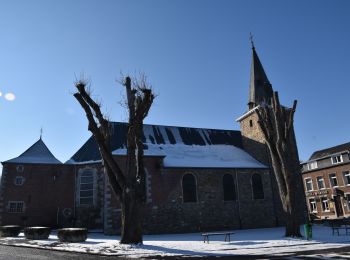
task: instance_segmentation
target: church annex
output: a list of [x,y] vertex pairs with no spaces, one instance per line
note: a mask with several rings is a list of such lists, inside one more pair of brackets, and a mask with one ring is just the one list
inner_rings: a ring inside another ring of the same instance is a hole
[[[267,152],[262,134],[257,122],[256,108],[272,96],[272,88],[254,47],[253,48],[249,91],[248,110],[237,120],[240,124],[241,131],[153,125],[144,125],[144,162],[146,173],[146,184],[147,200],[144,216],[144,225],[145,233],[162,233],[189,232],[245,228],[272,227],[283,223],[282,211],[274,177],[270,170]],[[117,234],[120,229],[120,209],[118,200],[111,190],[103,170],[101,159],[95,140],[91,137],[67,162],[62,163],[55,158],[41,138],[27,150],[16,158],[3,162],[0,196],[0,225],[18,224],[26,227],[36,225],[55,227],[66,227],[77,226],[103,230],[105,234]],[[122,169],[125,164],[127,123],[114,122],[111,145],[115,159]]]

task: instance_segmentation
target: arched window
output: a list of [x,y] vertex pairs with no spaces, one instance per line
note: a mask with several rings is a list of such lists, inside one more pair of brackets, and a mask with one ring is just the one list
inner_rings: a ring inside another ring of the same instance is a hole
[[224,197],[224,201],[231,201],[236,200],[236,197],[235,188],[233,176],[229,174],[225,174],[223,177],[223,187]]
[[183,202],[195,202],[197,201],[196,182],[195,176],[192,174],[185,174],[183,177],[182,181],[183,197]]
[[86,169],[81,173],[80,178],[79,201],[80,205],[94,206],[94,173],[92,169]]
[[253,174],[252,179],[252,185],[253,195],[253,199],[264,199],[264,193],[262,180],[261,175],[257,174]]

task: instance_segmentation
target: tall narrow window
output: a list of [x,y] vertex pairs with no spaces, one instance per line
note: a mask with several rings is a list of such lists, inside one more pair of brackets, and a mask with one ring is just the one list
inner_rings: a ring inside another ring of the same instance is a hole
[[329,174],[329,176],[330,182],[332,187],[337,187],[338,185],[338,183],[337,178],[335,173],[331,173],[333,174]]
[[92,169],[86,169],[88,170],[84,170],[80,176],[80,184],[79,199],[80,205],[82,205],[93,206],[94,202],[94,174]]
[[322,206],[322,210],[325,211],[330,211],[329,206],[328,199],[327,197],[323,197],[321,198]]
[[306,190],[308,191],[312,191],[313,189],[312,179],[310,178],[305,178]]
[[344,172],[343,173],[344,181],[345,185],[350,185],[350,172],[348,171]]
[[183,177],[182,181],[183,197],[183,202],[196,202],[197,200],[196,184],[196,180],[193,174],[185,174]]
[[317,179],[317,183],[318,187],[319,190],[324,189],[325,189],[325,187],[324,178],[321,176],[319,176],[315,179]]
[[317,212],[316,200],[314,198],[310,198],[309,200],[310,212]]
[[350,211],[350,194],[346,194],[347,205],[348,207],[348,211]]
[[233,176],[229,174],[225,174],[223,177],[223,187],[224,197],[224,201],[232,201],[236,199],[235,188]]
[[253,195],[253,199],[264,199],[264,193],[262,180],[261,175],[257,174],[253,174],[252,179],[252,185]]

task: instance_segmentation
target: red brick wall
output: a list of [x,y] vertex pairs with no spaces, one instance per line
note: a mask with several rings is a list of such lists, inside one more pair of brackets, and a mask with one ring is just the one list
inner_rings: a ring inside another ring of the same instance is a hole
[[[350,185],[346,185],[343,176],[343,172],[350,171],[350,164],[343,164],[321,169],[320,169],[305,173],[302,174],[303,178],[304,186],[309,213],[311,213],[310,211],[309,198],[316,198],[317,211],[316,215],[321,218],[328,218],[345,217],[350,216],[349,204],[346,198],[346,193],[350,194]],[[339,194],[340,203],[344,214],[343,216],[337,216],[335,206],[334,197]],[[329,213],[322,211],[321,201],[321,197],[327,197],[329,201],[330,209]],[[329,174],[333,174],[332,173],[336,174],[338,185],[336,188],[332,187],[330,183]],[[319,190],[317,183],[317,177],[323,176],[326,189]],[[311,178],[313,186],[313,191],[307,191],[306,187],[305,178]]]
[[[4,164],[3,169],[1,197],[2,199],[2,214],[1,225],[14,224],[25,225],[29,226],[38,225],[48,226],[52,227],[69,225],[69,220],[63,216],[63,209],[67,208],[74,209],[74,190],[75,180],[73,166],[61,165],[27,164],[22,164],[23,168],[23,172],[19,172],[15,169],[19,164]],[[8,201],[24,201],[25,207],[23,213],[8,213]],[[23,185],[15,185],[14,180],[16,176],[23,176],[25,179]]]

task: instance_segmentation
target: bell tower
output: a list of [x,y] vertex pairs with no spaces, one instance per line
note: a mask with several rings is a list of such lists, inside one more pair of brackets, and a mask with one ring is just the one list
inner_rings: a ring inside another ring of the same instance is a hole
[[240,117],[236,121],[240,123],[241,135],[242,133],[243,148],[256,159],[263,163],[267,165],[269,164],[269,160],[266,146],[264,137],[259,125],[258,124],[258,117],[256,111],[259,106],[269,104],[271,99],[273,95],[273,91],[272,86],[267,77],[263,67],[261,63],[252,40],[251,39],[252,47],[252,61],[251,65],[250,78],[248,102],[248,110]]

